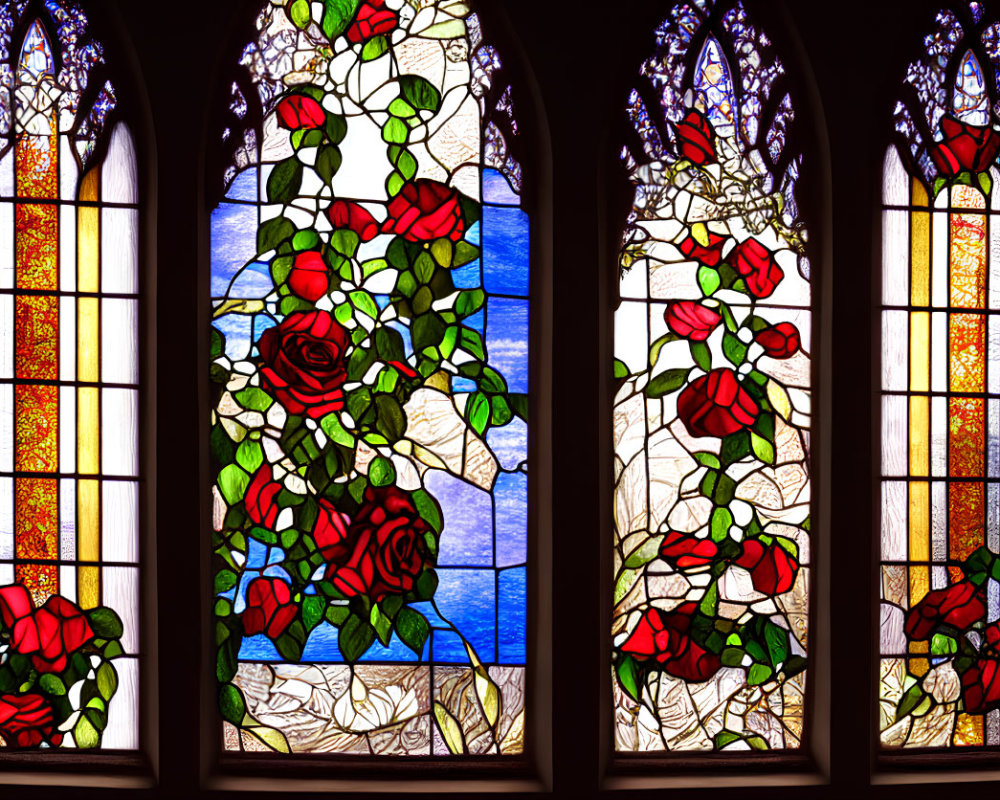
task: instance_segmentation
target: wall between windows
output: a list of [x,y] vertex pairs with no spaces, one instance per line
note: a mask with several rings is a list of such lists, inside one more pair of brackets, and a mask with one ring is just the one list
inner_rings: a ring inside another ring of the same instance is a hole
[[[652,50],[655,25],[671,5],[664,0],[620,0],[612,4],[485,0],[480,11],[505,15],[520,42],[497,41],[505,54],[521,49],[532,72],[521,83],[536,84],[549,129],[524,121],[528,135],[551,136],[551,160],[547,144],[537,149],[552,177],[552,491],[547,503],[553,518],[551,696],[539,699],[552,707],[551,786],[555,797],[623,796],[654,797],[689,796],[679,785],[699,785],[698,797],[789,798],[931,797],[949,788],[930,784],[943,780],[981,781],[993,778],[976,764],[946,763],[920,773],[921,764],[877,765],[873,759],[876,663],[874,644],[876,533],[878,343],[873,335],[880,288],[871,278],[880,253],[879,204],[882,158],[891,128],[890,112],[905,66],[917,53],[939,4],[928,0],[845,0],[824,4],[802,0],[746,0],[746,5],[793,68],[807,58],[814,74],[803,74],[795,104],[807,129],[813,113],[827,134],[808,144],[801,189],[825,281],[827,371],[819,373],[820,389],[829,393],[828,415],[815,469],[828,484],[829,522],[816,533],[820,549],[819,610],[813,624],[830,662],[828,686],[816,690],[814,748],[823,756],[804,771],[760,785],[759,769],[740,774],[710,766],[646,771],[642,779],[620,773],[611,762],[606,606],[610,526],[611,449],[610,422],[611,311],[616,301],[616,248],[631,193],[615,158],[626,122],[621,110],[640,61]],[[214,201],[203,189],[214,180],[203,144],[219,97],[216,77],[248,39],[257,3],[249,0],[178,3],[96,0],[93,13],[111,54],[135,65],[133,86],[148,91],[149,126],[139,125],[140,153],[156,163],[144,175],[152,231],[146,255],[155,266],[155,410],[149,417],[155,463],[156,548],[145,561],[158,580],[158,592],[146,600],[159,628],[153,655],[157,688],[147,699],[148,742],[160,789],[89,790],[78,784],[60,793],[64,797],[198,797],[204,781],[202,752],[214,734],[214,696],[202,689],[211,679],[201,664],[204,647],[200,585],[207,585],[207,550],[200,542],[208,467],[200,433],[205,420],[208,212]],[[519,796],[501,782],[483,782],[477,791]],[[46,797],[52,789],[17,788],[11,798]],[[290,781],[303,790],[293,767],[276,774],[274,784]],[[204,793],[205,797],[267,796],[248,791]],[[967,791],[996,791],[973,783]]]

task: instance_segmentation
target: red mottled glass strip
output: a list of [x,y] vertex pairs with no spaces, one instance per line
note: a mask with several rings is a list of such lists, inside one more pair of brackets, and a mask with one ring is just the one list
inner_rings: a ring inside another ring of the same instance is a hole
[[59,420],[58,387],[43,385],[17,385],[16,390],[16,435],[15,466],[18,471],[40,473],[55,473],[58,469],[58,426]]
[[954,392],[985,392],[986,320],[983,314],[952,314],[950,320],[951,370],[950,389]]
[[59,335],[59,309],[58,298],[51,296],[19,296],[16,300],[16,377],[23,380],[57,380],[59,376],[58,361]]
[[985,472],[984,467],[985,436],[985,404],[982,398],[953,398],[949,400],[950,421],[949,464],[950,474],[955,477],[983,477]]
[[984,545],[985,488],[983,483],[952,483],[949,487],[949,557],[954,560],[962,561],[978,548]]

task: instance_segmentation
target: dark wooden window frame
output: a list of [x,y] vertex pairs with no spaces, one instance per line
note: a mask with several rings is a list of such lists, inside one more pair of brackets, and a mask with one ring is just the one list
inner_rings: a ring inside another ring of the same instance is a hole
[[[527,166],[538,183],[534,258],[550,285],[540,287],[553,313],[534,318],[543,338],[535,373],[551,380],[551,400],[536,411],[551,414],[550,435],[533,443],[537,459],[551,458],[551,486],[536,486],[537,506],[552,522],[551,553],[536,552],[538,633],[540,676],[551,667],[551,686],[543,678],[531,703],[540,716],[532,765],[512,775],[496,770],[453,770],[437,761],[398,768],[274,763],[269,776],[221,771],[215,759],[212,680],[202,665],[208,651],[202,616],[209,561],[199,546],[207,460],[199,433],[204,423],[209,186],[207,140],[224,73],[258,7],[258,0],[219,0],[187,4],[106,0],[83,0],[96,35],[105,44],[137,144],[144,228],[146,480],[143,600],[145,631],[143,753],[134,758],[0,754],[0,795],[21,798],[83,798],[264,798],[293,788],[300,797],[417,796],[430,792],[459,797],[480,796],[772,798],[920,798],[956,791],[995,793],[1000,775],[999,753],[879,754],[876,736],[879,394],[880,206],[882,160],[892,131],[890,115],[906,64],[915,58],[944,0],[744,0],[749,11],[775,42],[789,69],[797,73],[796,125],[807,128],[802,193],[812,241],[822,347],[817,387],[828,423],[821,428],[815,476],[827,522],[817,530],[817,571],[812,624],[812,731],[809,752],[796,757],[651,759],[626,764],[611,754],[608,590],[611,465],[611,314],[616,295],[615,248],[628,193],[616,160],[624,100],[670,0],[623,0],[607,5],[481,0],[480,10],[514,75],[519,117],[535,148]],[[1000,0],[984,0],[989,13],[1000,15]]]

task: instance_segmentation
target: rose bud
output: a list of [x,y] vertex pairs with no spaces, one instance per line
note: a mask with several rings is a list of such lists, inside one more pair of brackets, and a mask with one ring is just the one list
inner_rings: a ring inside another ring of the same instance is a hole
[[272,640],[279,638],[295,618],[298,609],[291,602],[291,594],[288,584],[279,579],[262,577],[252,580],[246,591],[246,608],[241,616],[246,636],[251,636],[264,633]]
[[954,627],[963,632],[985,617],[986,610],[981,591],[971,581],[965,580],[940,590],[930,592],[910,610],[905,623],[905,632],[911,640],[923,640],[929,638],[939,625],[946,624]]
[[708,232],[708,246],[702,245],[690,234],[683,240],[679,246],[680,251],[688,258],[710,267],[717,267],[722,257],[722,252],[728,240],[726,236]]
[[740,385],[735,372],[728,368],[718,368],[697,379],[683,390],[677,400],[678,414],[692,437],[723,437],[753,425],[759,414],[759,408],[753,399]]
[[671,302],[665,313],[665,320],[671,332],[681,337],[697,342],[705,341],[722,321],[722,316],[712,309],[694,301],[683,300]]
[[346,33],[348,40],[355,44],[361,43],[376,36],[388,33],[397,25],[398,19],[394,11],[384,8],[384,0],[366,0],[358,9],[355,20]]
[[328,209],[327,214],[333,227],[338,230],[348,229],[357,234],[361,242],[368,242],[377,236],[379,232],[378,225],[371,213],[358,203],[344,200],[336,200]]
[[421,179],[404,185],[400,192],[388,205],[388,217],[382,227],[382,232],[399,234],[409,241],[422,242],[446,237],[456,242],[462,239],[465,228],[458,192],[441,183],[428,179]]
[[738,566],[742,567],[750,573],[752,583],[755,590],[769,596],[783,594],[791,590],[795,580],[799,565],[795,558],[776,542],[766,546],[758,539],[749,539],[743,543],[743,553],[733,562]]
[[313,530],[313,539],[320,553],[326,562],[332,561],[346,550],[348,538],[348,527],[350,523],[350,518],[337,510],[331,502],[321,497],[319,501],[319,512]]
[[248,515],[255,524],[268,528],[273,528],[279,512],[279,508],[274,501],[281,489],[281,485],[273,481],[271,467],[265,463],[258,470],[248,487],[245,497],[245,505]]
[[752,238],[738,244],[730,258],[736,271],[744,278],[748,291],[757,298],[764,298],[770,296],[784,277],[784,273],[776,261],[772,252],[757,240]]
[[31,596],[24,586],[20,584],[13,584],[0,589],[0,614],[5,628],[11,629],[16,621],[31,614],[34,608]]
[[1000,661],[992,658],[981,658],[962,674],[962,696],[966,714],[983,714],[1000,707]]
[[718,553],[718,546],[711,539],[702,539],[675,531],[669,531],[661,544],[659,552],[660,557],[676,568],[682,569],[700,567],[710,564]]
[[697,609],[697,603],[689,602],[683,604],[671,612],[663,612],[656,608],[649,608],[621,648],[622,652],[631,655],[639,662],[655,661],[665,672],[689,682],[704,682],[721,668],[721,657],[706,650],[689,636],[693,616]]
[[293,130],[318,128],[325,124],[326,114],[319,102],[311,97],[300,94],[295,94],[281,100],[276,108],[280,125],[285,128]]
[[755,337],[755,341],[763,347],[767,356],[777,359],[786,359],[792,357],[801,347],[800,335],[797,329],[792,323],[782,322],[770,328],[758,332]]
[[38,748],[43,742],[57,747],[62,742],[63,734],[55,730],[56,726],[52,707],[42,695],[30,693],[21,695],[0,695],[0,737],[6,747],[20,749]]
[[678,154],[697,165],[718,161],[714,143],[714,130],[709,120],[703,113],[696,109],[690,109],[682,122],[674,126],[676,134]]
[[930,150],[931,157],[943,177],[954,177],[964,171],[979,173],[987,171],[995,160],[1000,149],[1000,134],[990,126],[976,126],[946,115],[940,122],[944,140],[935,144]]
[[288,288],[297,296],[310,302],[315,302],[325,295],[329,289],[328,267],[320,253],[313,251],[298,254],[287,279]]

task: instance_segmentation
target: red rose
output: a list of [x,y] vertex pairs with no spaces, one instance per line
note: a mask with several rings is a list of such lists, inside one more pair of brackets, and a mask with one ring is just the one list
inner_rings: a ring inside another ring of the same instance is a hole
[[313,251],[297,254],[287,281],[290,290],[299,297],[310,302],[315,302],[325,295],[329,289],[329,279],[327,265],[320,253]]
[[32,613],[34,607],[31,596],[22,584],[14,584],[0,589],[0,614],[5,628],[11,629],[16,621]]
[[728,368],[718,368],[697,379],[684,389],[677,399],[678,414],[692,437],[723,437],[741,430],[755,423],[760,410],[753,399],[740,385],[735,372]]
[[318,128],[325,124],[326,114],[319,102],[306,95],[297,94],[282,99],[277,106],[277,113],[281,126],[291,130]]
[[296,616],[297,608],[291,601],[289,585],[280,579],[260,577],[253,580],[247,588],[246,599],[247,606],[242,616],[244,631],[249,637],[263,632],[272,640],[279,638]]
[[673,566],[680,569],[706,566],[718,555],[718,546],[711,539],[704,539],[674,531],[669,531],[660,546],[659,555]]
[[996,650],[1000,647],[1000,623],[994,622],[986,627],[984,633],[987,643]]
[[734,564],[749,570],[754,590],[769,596],[783,594],[791,590],[794,584],[799,564],[795,558],[776,542],[766,546],[758,539],[749,539],[743,543],[743,553],[735,560]]
[[764,298],[770,296],[784,277],[784,273],[777,263],[772,253],[765,246],[755,239],[751,238],[737,245],[732,255],[733,265],[738,273],[744,278],[748,291],[757,298]]
[[678,247],[685,256],[709,267],[716,267],[721,260],[724,247],[728,240],[726,236],[708,232],[709,245],[705,246],[699,243],[690,233],[685,240]]
[[962,674],[962,695],[965,707],[965,714],[983,714],[1000,707],[1000,661],[992,658],[980,658],[975,665],[971,667]]
[[409,495],[395,486],[376,488],[371,486],[366,490],[363,504],[349,528],[347,540],[333,549],[326,576],[344,596],[366,595],[377,601],[388,595],[401,595],[412,591],[418,578],[434,562],[424,537],[432,530],[419,515]]
[[349,229],[358,235],[360,242],[368,242],[377,236],[379,232],[378,225],[374,218],[367,209],[355,202],[343,200],[337,200],[327,209],[327,214],[333,227],[338,230]]
[[342,549],[348,538],[348,527],[350,523],[350,518],[336,509],[332,503],[325,499],[319,499],[319,513],[313,529],[313,539],[320,553],[326,561],[332,560]]
[[665,313],[665,320],[671,332],[681,337],[697,342],[705,341],[722,321],[722,316],[713,310],[694,301],[683,300],[671,302]]
[[797,329],[792,323],[782,322],[770,328],[758,332],[755,337],[755,341],[763,347],[767,355],[776,359],[787,359],[794,355],[801,347],[800,335]]
[[245,499],[245,505],[248,515],[255,524],[268,528],[273,528],[280,510],[274,502],[277,495],[281,490],[281,485],[273,481],[271,467],[266,464],[260,467],[248,487]]
[[709,120],[703,113],[696,109],[690,109],[681,124],[674,125],[676,133],[678,153],[697,165],[718,161],[714,145],[714,130]]
[[931,147],[930,154],[941,175],[952,178],[964,171],[979,173],[987,171],[995,160],[1000,149],[1000,134],[990,126],[976,126],[946,115],[940,122],[944,140]]
[[384,0],[368,0],[359,7],[354,23],[348,29],[346,33],[348,40],[355,44],[363,42],[376,36],[388,33],[396,26],[398,19],[395,13],[391,10],[384,8]]
[[284,319],[279,326],[266,330],[260,337],[258,345],[265,364],[261,372],[264,381],[289,413],[318,419],[344,407],[343,386],[347,379],[345,351],[349,345],[349,335],[327,311],[315,310],[310,312],[295,312]]
[[64,734],[54,731],[55,723],[53,710],[44,697],[37,694],[26,694],[22,695],[0,695],[0,736],[6,747],[24,749],[37,747],[45,742],[57,747],[61,742]]
[[382,226],[382,232],[399,234],[409,241],[423,242],[446,237],[456,242],[462,238],[465,228],[458,192],[439,182],[427,179],[421,179],[404,185],[401,191],[388,205],[388,218]]
[[930,592],[915,606],[910,610],[905,623],[905,632],[911,640],[926,640],[938,626],[944,624],[950,625],[964,631],[985,617],[986,610],[981,591],[971,581],[965,580],[942,589]]
[[635,630],[621,648],[622,652],[630,654],[637,660],[642,662],[654,660],[668,673],[689,682],[703,682],[716,673],[721,666],[721,657],[706,650],[689,636],[693,615],[698,607],[695,602],[683,604],[671,612],[663,612],[655,608],[650,608],[641,619]]
[[94,635],[84,614],[76,605],[62,597],[55,595],[50,597],[42,607],[17,621],[14,626],[11,640],[14,650],[23,655],[30,655],[35,669],[39,672],[61,673],[66,669],[68,657],[92,639]]

